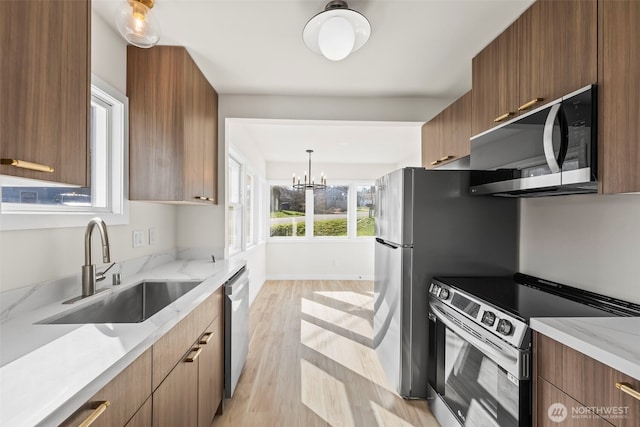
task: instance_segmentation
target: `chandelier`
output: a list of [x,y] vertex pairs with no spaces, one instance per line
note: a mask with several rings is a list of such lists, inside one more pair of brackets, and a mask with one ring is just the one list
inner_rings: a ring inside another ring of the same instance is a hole
[[306,151],[309,156],[309,162],[308,171],[305,171],[304,176],[304,181],[302,181],[299,175],[296,183],[296,176],[293,172],[293,178],[292,185],[295,190],[322,190],[326,189],[326,176],[321,171],[319,184],[315,182],[315,178],[311,174],[311,155],[313,152],[313,150],[307,149]]

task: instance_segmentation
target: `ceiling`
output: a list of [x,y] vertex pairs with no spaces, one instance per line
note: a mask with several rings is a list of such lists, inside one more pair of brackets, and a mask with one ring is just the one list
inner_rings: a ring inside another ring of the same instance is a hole
[[[219,94],[391,97],[429,97],[455,99],[471,88],[471,59],[524,11],[534,0],[388,0],[348,1],[349,7],[365,15],[372,25],[372,36],[363,47],[342,61],[333,62],[307,49],[302,39],[302,30],[309,19],[324,9],[328,0],[230,0],[156,0],[154,12],[162,27],[161,45],[181,45],[186,47],[200,68]],[[416,153],[419,159],[419,137],[413,137],[411,143],[397,144],[405,139],[411,125],[413,136],[422,123],[388,124],[324,122],[309,123],[285,121],[248,123],[244,131],[237,129],[237,138],[244,134],[262,151],[267,161],[299,161],[306,153],[300,151],[300,140],[309,141],[304,148],[324,147],[313,156],[338,159],[350,143],[360,157],[352,157],[364,162],[363,151],[376,158],[366,158],[369,163],[393,163]],[[93,0],[93,10],[115,29],[114,19],[123,2],[114,0]],[[396,141],[389,150],[388,140]]]

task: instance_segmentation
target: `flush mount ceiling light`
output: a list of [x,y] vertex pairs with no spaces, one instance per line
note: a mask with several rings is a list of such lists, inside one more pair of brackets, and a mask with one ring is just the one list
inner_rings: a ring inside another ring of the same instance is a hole
[[326,189],[326,176],[321,171],[319,184],[315,182],[315,178],[311,174],[311,155],[314,151],[310,149],[305,150],[309,156],[308,167],[308,171],[305,171],[304,176],[304,180],[302,183],[299,175],[296,182],[296,175],[294,172],[293,176],[292,187],[297,190],[322,190]]
[[307,23],[303,31],[303,38],[306,45],[312,51],[321,54],[331,61],[340,61],[363,46],[369,38],[371,33],[371,26],[367,19],[362,14],[349,8],[346,2],[342,0],[334,0],[327,3],[325,10],[311,18]]
[[154,6],[155,0],[126,0],[116,18],[116,24],[120,34],[131,44],[143,48],[149,48],[157,44],[160,38],[161,33],[159,24],[151,10]]

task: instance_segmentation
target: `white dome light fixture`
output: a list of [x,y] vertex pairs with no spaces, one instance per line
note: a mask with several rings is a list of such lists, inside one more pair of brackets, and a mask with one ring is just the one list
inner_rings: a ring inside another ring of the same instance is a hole
[[325,10],[311,18],[307,23],[303,31],[303,39],[307,47],[314,52],[318,53],[333,61],[340,61],[363,46],[369,38],[371,33],[371,26],[368,20],[362,14],[349,8],[346,2],[342,0],[333,0],[326,4]]
[[121,35],[132,45],[142,48],[150,48],[157,44],[160,38],[161,33],[159,24],[151,10],[154,6],[155,0],[125,0],[120,11],[116,17],[116,25]]

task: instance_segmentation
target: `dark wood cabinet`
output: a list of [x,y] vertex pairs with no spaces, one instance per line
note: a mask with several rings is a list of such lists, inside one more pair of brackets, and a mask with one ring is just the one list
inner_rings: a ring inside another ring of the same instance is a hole
[[3,99],[0,105],[0,156],[4,163],[13,160],[33,163],[50,168],[54,172],[46,172],[22,168],[6,164],[0,164],[0,174],[85,186],[88,182],[89,170],[88,156],[90,88],[90,33],[91,9],[89,0],[57,0],[41,1],[1,0],[0,5],[0,90]]
[[538,0],[510,26],[474,58],[472,64],[473,112],[472,132],[476,135],[520,114],[561,97],[597,81],[597,23],[598,17],[597,0]]
[[[145,403],[151,394],[151,367],[152,361],[151,350],[147,350],[130,365],[90,399],[83,406],[64,422],[62,426],[79,426],[88,419],[93,418],[93,426],[123,426],[132,418]],[[130,425],[149,426],[152,424],[141,424],[145,419],[141,413],[139,418]]]
[[426,168],[434,168],[469,155],[470,151],[472,93],[469,91],[440,113],[422,127],[422,165]]
[[153,427],[196,426],[197,422],[198,388],[197,390],[198,376],[198,369],[197,360],[190,359],[197,350],[195,348],[174,367],[171,373],[167,376],[159,387],[153,393]]
[[599,5],[599,66],[598,145],[600,189],[602,193],[615,193],[640,192],[640,122],[639,118],[640,104],[640,41],[640,2],[633,0],[600,0]]
[[220,288],[197,308],[153,345],[153,423],[154,427],[179,425],[192,426],[210,426],[216,413],[221,413],[223,393],[224,353],[223,342],[223,288]]
[[143,49],[127,46],[127,92],[130,104],[130,199],[173,202],[217,204],[217,94],[203,75],[184,47],[168,46],[157,46],[151,49]]
[[[599,415],[608,416],[604,421],[616,426],[627,427],[636,426],[640,416],[640,401],[618,389],[615,383],[624,383],[636,390],[640,390],[640,379],[636,379],[622,373],[594,359],[539,333],[534,333],[534,387],[535,405],[534,411],[537,421],[533,425],[558,425],[550,421],[547,413],[549,405],[564,395],[571,400],[565,405],[570,413],[568,418],[578,422],[570,425],[602,425],[596,414],[591,415],[592,408],[602,408],[602,411],[616,411],[615,414],[600,411]],[[588,415],[589,417],[572,419],[572,415]],[[575,411],[570,405],[577,405]],[[593,420],[593,424],[585,423]]]
[[476,135],[495,126],[501,121],[507,120],[515,115],[518,101],[518,59],[520,20],[517,20],[481,51],[472,61],[472,135]]
[[519,83],[518,112],[523,112],[552,101],[597,81],[597,0],[538,0],[520,17],[519,66]]

